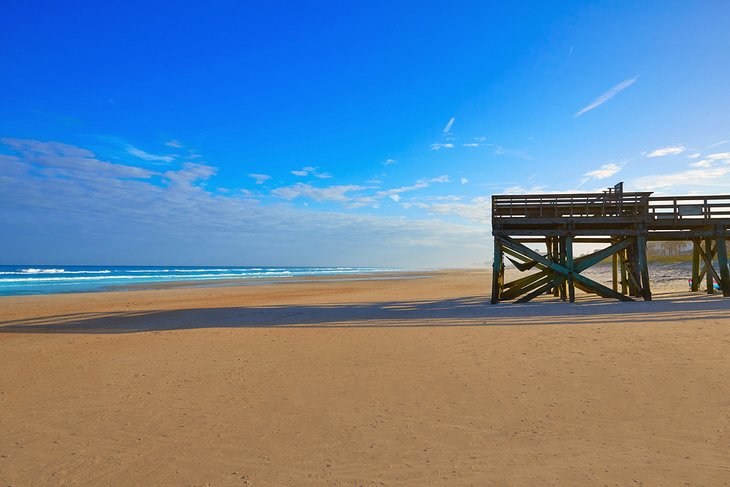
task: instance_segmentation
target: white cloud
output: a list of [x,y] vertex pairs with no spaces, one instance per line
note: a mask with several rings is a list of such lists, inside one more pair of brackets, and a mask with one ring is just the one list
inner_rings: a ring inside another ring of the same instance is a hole
[[687,156],[687,158],[691,159],[695,159],[701,157],[701,153],[697,152],[698,153],[694,153]]
[[462,145],[465,147],[478,147],[481,145],[478,143],[463,143]]
[[292,200],[300,197],[307,198],[320,202],[325,201],[347,202],[352,198],[346,193],[367,189],[366,187],[354,185],[345,185],[333,186],[322,188],[303,183],[297,183],[290,186],[277,188],[272,191],[272,195],[288,200]]
[[439,150],[443,148],[446,149],[450,149],[454,148],[454,144],[450,143],[433,143],[435,144],[431,144],[430,150]]
[[169,163],[173,161],[174,157],[170,155],[164,155],[164,156],[152,154],[146,152],[130,145],[126,149],[128,153],[134,156],[144,160],[153,162],[158,161]]
[[62,143],[12,139],[3,139],[6,149],[0,156],[0,171],[3,189],[0,193],[0,205],[3,209],[3,229],[14,238],[0,240],[0,248],[8,261],[31,261],[41,255],[48,262],[104,261],[110,264],[199,264],[206,265],[236,262],[245,265],[364,265],[405,267],[456,266],[482,261],[488,252],[489,230],[485,225],[457,224],[435,218],[420,219],[304,209],[285,202],[262,205],[240,190],[225,194],[205,186],[217,168],[200,164],[190,164],[162,173],[143,168],[101,161],[92,151]]
[[682,153],[687,149],[683,146],[679,145],[680,146],[669,146],[657,149],[647,154],[646,157],[651,158],[659,157],[663,157],[669,155],[677,155]]
[[391,199],[396,202],[399,202],[401,198],[399,194],[392,194],[388,196]]
[[460,181],[462,185],[469,183],[469,179],[465,178],[466,177],[461,177]]
[[397,161],[391,158],[387,158],[382,164],[386,166],[395,164]]
[[444,134],[448,134],[450,131],[454,123],[455,119],[455,117],[452,117],[447,123],[443,130],[443,131]]
[[727,175],[730,171],[729,167],[722,167],[720,168],[706,168],[696,169],[674,173],[653,175],[640,178],[634,181],[634,186],[644,190],[649,190],[662,189],[676,186],[705,185],[709,185],[720,184],[717,179]]
[[487,225],[491,224],[491,198],[487,196],[475,197],[468,203],[453,202],[425,203],[418,202],[409,204],[411,206],[427,210],[430,214],[450,215],[457,216],[476,223]]
[[328,173],[323,173],[317,172],[317,167],[307,166],[299,170],[295,170],[291,171],[291,175],[292,174],[299,177],[313,176],[320,179],[327,179],[332,178],[332,174]]
[[706,155],[707,159],[714,161],[730,162],[730,152],[725,152],[723,153],[714,153],[707,156]]
[[271,176],[265,174],[260,174],[252,173],[247,175],[255,180],[255,183],[260,185],[271,178]]
[[177,148],[181,148],[183,147],[181,142],[178,141],[173,139],[173,140],[166,141],[164,145],[168,147]]
[[705,168],[710,167],[713,165],[713,161],[706,159],[702,159],[702,160],[690,163],[691,168],[692,167]]
[[622,91],[629,87],[637,81],[639,77],[637,75],[636,77],[625,80],[610,89],[599,96],[588,105],[577,112],[576,111],[575,117],[579,117],[585,113],[594,109],[600,106],[615,96]]
[[604,179],[612,176],[619,172],[626,163],[626,162],[618,164],[614,163],[609,163],[601,165],[600,168],[586,173],[583,175],[589,178],[600,179]]

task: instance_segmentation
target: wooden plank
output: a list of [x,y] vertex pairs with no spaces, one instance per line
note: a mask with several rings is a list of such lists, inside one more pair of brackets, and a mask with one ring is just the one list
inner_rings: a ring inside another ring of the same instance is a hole
[[538,296],[547,292],[553,287],[560,284],[560,280],[561,281],[565,279],[557,276],[552,278],[541,287],[526,295],[515,302],[518,303],[526,303]]
[[700,253],[705,262],[707,272],[706,277],[707,294],[714,294],[713,273],[716,277],[718,282],[720,281],[719,277],[716,272],[712,264],[712,243],[711,239],[707,238],[705,240],[705,247],[704,251],[700,248]]
[[538,279],[527,285],[512,289],[510,291],[502,293],[502,300],[508,300],[516,298],[537,288],[542,287],[546,284],[553,281],[555,275],[552,271],[548,273],[543,275]]
[[641,285],[642,295],[645,301],[651,301],[652,299],[650,284],[650,280],[646,250],[646,240],[644,236],[640,235],[636,239],[639,264],[641,279]]
[[700,266],[699,239],[692,239],[693,245],[692,268],[692,278],[691,291],[696,293],[699,289],[700,278]]
[[[719,237],[716,242],[716,249],[719,268],[720,266],[720,284],[724,297],[730,297],[730,272],[728,268],[727,251],[725,240]],[[723,230],[721,228],[717,232],[721,235]]]
[[494,243],[494,255],[492,277],[492,285],[491,304],[497,304],[500,299],[503,263],[502,247],[496,238]]
[[566,243],[566,266],[569,272],[566,282],[567,287],[569,300],[571,303],[575,302],[575,290],[573,276],[574,271],[573,248],[573,237],[568,235],[565,239]]
[[[503,247],[512,249],[513,250],[535,260],[563,276],[567,277],[569,272],[563,265],[549,261],[544,257],[525,246],[518,243],[507,237],[497,237]],[[598,294],[604,297],[610,297],[618,299],[622,301],[633,301],[632,299],[622,294],[617,293],[605,286],[578,273],[573,274],[573,280],[591,289]]]

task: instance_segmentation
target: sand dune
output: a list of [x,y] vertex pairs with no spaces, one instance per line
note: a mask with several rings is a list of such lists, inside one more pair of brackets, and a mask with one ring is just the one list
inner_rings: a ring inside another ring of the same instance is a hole
[[699,294],[658,294],[654,302],[617,303],[581,295],[575,305],[542,300],[526,305],[487,305],[489,275],[479,272],[443,272],[427,278],[380,281],[318,281],[260,286],[157,290],[0,298],[0,484],[17,485],[610,485],[727,485],[730,473],[730,300]]

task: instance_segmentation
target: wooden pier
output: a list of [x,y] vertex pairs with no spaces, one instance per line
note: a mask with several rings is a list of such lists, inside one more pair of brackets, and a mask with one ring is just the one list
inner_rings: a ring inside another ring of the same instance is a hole
[[[542,294],[551,294],[565,301],[575,301],[575,288],[604,297],[633,302],[634,298],[652,299],[647,252],[647,241],[690,241],[693,246],[692,273],[692,291],[698,291],[700,284],[704,279],[708,294],[714,293],[714,282],[718,283],[724,296],[730,297],[730,274],[727,257],[726,236],[730,221],[730,195],[698,196],[651,196],[652,192],[623,192],[623,182],[602,193],[504,195],[492,195],[492,229],[494,240],[492,303],[510,300],[526,302]],[[610,257],[612,264],[612,283],[604,284],[583,275],[584,271]],[[508,283],[504,281],[504,259],[509,260],[518,270],[531,273]],[[574,245],[579,243],[606,244],[604,248],[579,257],[574,257]],[[538,252],[526,244],[545,244],[546,253]]]

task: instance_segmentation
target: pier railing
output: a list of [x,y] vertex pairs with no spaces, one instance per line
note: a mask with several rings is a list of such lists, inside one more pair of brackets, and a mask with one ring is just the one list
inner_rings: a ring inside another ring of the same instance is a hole
[[686,222],[699,223],[698,220],[706,221],[724,219],[730,219],[730,195],[715,195],[713,196],[661,196],[649,198],[649,218],[659,223],[677,223]]
[[492,211],[493,219],[514,218],[536,219],[557,218],[628,217],[646,217],[649,213],[649,198],[650,192],[634,192],[608,193],[601,194],[591,193],[550,194],[516,195],[492,195]]

